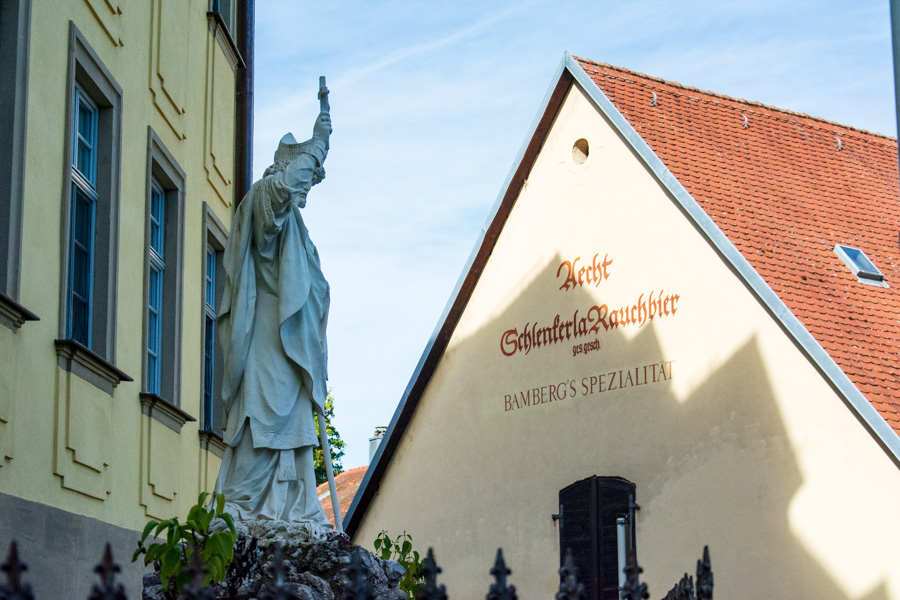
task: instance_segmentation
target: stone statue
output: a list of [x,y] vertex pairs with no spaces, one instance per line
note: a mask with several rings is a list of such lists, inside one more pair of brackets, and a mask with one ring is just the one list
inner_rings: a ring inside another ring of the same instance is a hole
[[248,192],[235,211],[231,234],[224,254],[225,286],[218,322],[224,357],[222,391],[225,413],[224,440],[227,446],[216,484],[216,492],[225,495],[227,511],[241,520],[262,519],[286,521],[303,525],[314,539],[331,527],[317,498],[312,449],[318,443],[312,411],[316,409],[325,432],[323,413],[326,396],[327,360],[326,327],[329,308],[329,286],[322,273],[318,253],[308,234],[299,209],[305,207],[309,190],[324,178],[323,164],[328,151],[332,128],[323,77],[320,81],[320,110],[310,140],[298,144],[290,132],[281,139],[272,164]]

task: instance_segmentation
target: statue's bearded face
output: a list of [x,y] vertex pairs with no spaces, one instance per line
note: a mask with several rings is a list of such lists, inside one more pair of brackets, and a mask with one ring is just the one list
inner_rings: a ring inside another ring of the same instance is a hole
[[295,204],[301,208],[305,207],[307,195],[313,184],[307,180],[304,180],[297,189],[297,193],[293,197]]

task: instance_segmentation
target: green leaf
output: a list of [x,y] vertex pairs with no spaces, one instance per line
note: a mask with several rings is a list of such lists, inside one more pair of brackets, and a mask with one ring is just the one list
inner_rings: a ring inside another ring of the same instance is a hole
[[[195,532],[203,531],[200,523],[196,520],[188,519],[184,524],[181,529],[183,535]],[[189,539],[185,537],[184,539]]]
[[162,521],[157,524],[153,535],[158,537],[161,532],[171,525],[171,520]]
[[220,516],[224,511],[225,503],[225,499],[224,494],[216,494],[216,508],[215,515]]
[[233,541],[236,540],[236,530],[234,522],[232,515],[224,511],[221,516],[221,517],[226,523],[233,536]]
[[148,548],[144,558],[144,563],[145,565],[149,564],[155,560],[159,554],[160,550],[164,546],[161,544],[153,544]]
[[205,512],[200,505],[194,505],[190,510],[187,517],[186,522],[197,521],[199,517],[201,512]]
[[233,544],[230,533],[224,532],[218,532],[210,537],[215,545],[214,546],[218,555],[224,558],[229,558],[233,556]]
[[178,571],[176,581],[176,590],[180,593],[186,585],[190,584],[190,577],[186,570],[182,569]]
[[168,548],[164,555],[160,559],[161,564],[160,577],[162,583],[164,587],[167,585],[169,578],[173,575],[180,564],[180,558],[181,554],[178,547],[173,546]]
[[145,525],[142,533],[141,542],[142,544],[146,539],[150,533],[159,522],[152,520]]
[[402,545],[402,547],[401,554],[405,557],[412,549],[412,545],[410,541],[409,540],[405,540]]
[[200,528],[199,531],[205,534],[208,530],[210,524],[214,517],[214,513],[212,511],[206,512],[205,510],[199,519],[199,524]]
[[224,562],[219,556],[211,556],[208,561],[204,561],[209,575],[211,579],[217,581],[223,579],[225,574],[225,570]]
[[218,532],[206,538],[203,553],[204,558],[223,554],[223,545],[222,532]]
[[201,507],[204,505],[206,498],[211,495],[210,494],[209,492],[201,492],[198,499],[197,505]]

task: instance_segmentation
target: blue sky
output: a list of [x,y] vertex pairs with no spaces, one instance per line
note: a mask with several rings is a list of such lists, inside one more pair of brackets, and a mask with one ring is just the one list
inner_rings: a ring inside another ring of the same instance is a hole
[[564,52],[727,95],[757,101],[896,136],[888,1],[756,0],[751,2],[654,0],[563,2],[547,0],[459,2],[351,0],[315,3],[297,0],[258,0],[257,7],[254,174],[258,178],[270,162],[279,138],[289,130],[300,140],[309,138],[317,110],[318,75],[327,75],[334,127],[325,181],[311,191],[304,217],[333,290],[329,327],[329,382],[336,400],[336,425],[347,445],[344,468],[367,464],[369,439],[375,426],[388,424],[529,129]]

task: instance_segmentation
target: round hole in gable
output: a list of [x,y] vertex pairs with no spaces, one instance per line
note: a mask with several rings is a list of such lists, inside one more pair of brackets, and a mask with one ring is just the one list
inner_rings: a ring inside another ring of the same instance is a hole
[[587,159],[589,155],[589,145],[587,139],[581,138],[574,143],[572,151],[573,160],[578,164],[583,164]]

